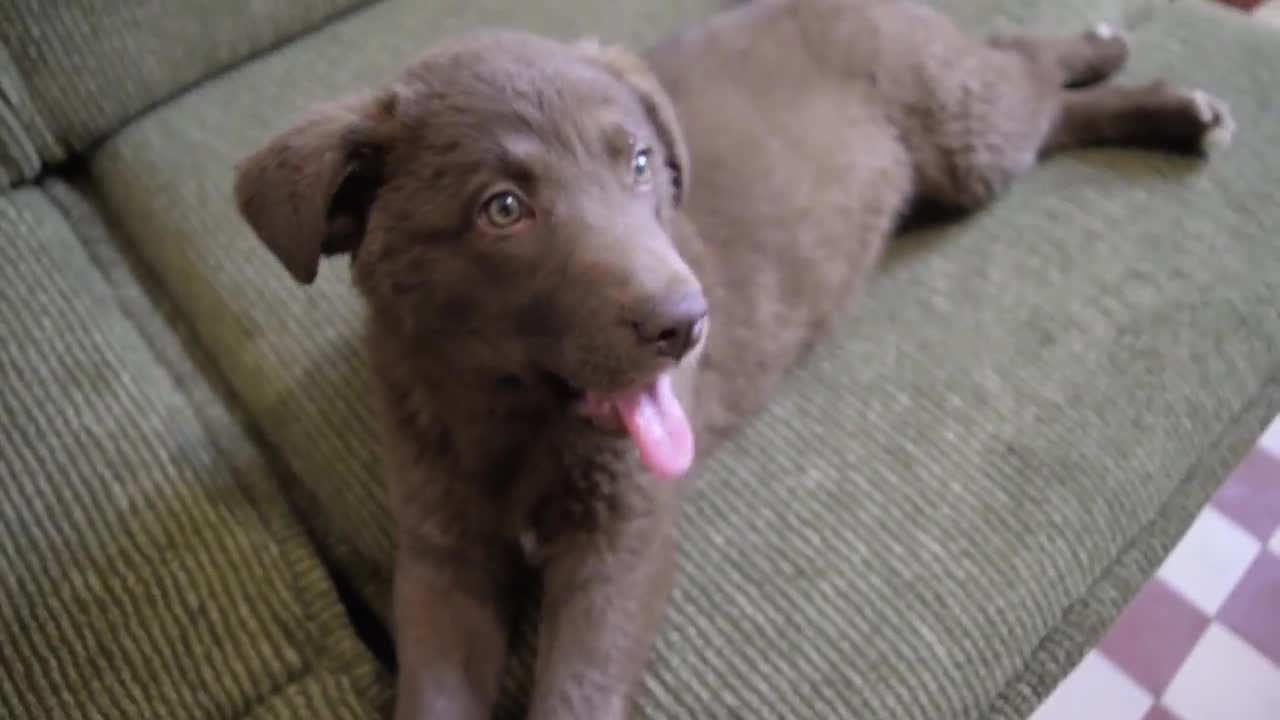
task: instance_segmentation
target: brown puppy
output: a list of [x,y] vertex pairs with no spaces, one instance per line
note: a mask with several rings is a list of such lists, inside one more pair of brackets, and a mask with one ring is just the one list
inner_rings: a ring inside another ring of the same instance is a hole
[[398,719],[483,718],[490,713],[506,656],[510,578],[523,563],[542,569],[545,587],[532,718],[624,718],[671,584],[675,506],[697,441],[703,453],[757,408],[876,262],[904,207],[921,198],[967,211],[983,206],[1047,152],[1119,142],[1191,152],[1230,136],[1230,118],[1222,102],[1160,84],[1134,89],[1103,84],[1127,59],[1126,43],[1104,27],[1072,37],[1015,36],[972,42],[931,9],[892,0],[759,0],[722,15],[640,57],[591,44],[567,45],[518,33],[474,34],[433,49],[383,89],[317,109],[241,164],[235,192],[243,215],[299,282],[311,282],[321,256],[349,252],[355,281],[369,306],[368,343],[384,426],[386,465],[399,542],[393,594],[400,665]]

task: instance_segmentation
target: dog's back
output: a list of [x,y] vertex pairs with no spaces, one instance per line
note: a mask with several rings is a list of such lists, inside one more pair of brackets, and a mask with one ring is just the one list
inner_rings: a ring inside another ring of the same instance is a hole
[[[693,176],[687,211],[702,240],[685,251],[708,289],[714,322],[699,384],[699,438],[706,449],[763,402],[786,369],[801,355],[880,257],[882,248],[928,166],[944,164],[933,149],[948,144],[934,134],[941,117],[964,109],[956,87],[985,89],[1007,71],[988,49],[960,35],[949,22],[926,7],[889,0],[758,0],[731,11],[650,51],[647,58],[675,102],[690,147]],[[980,62],[991,77],[980,84],[957,69]],[[970,142],[973,128],[954,128],[957,143]]]
[[713,323],[699,381],[699,436],[706,449],[762,404],[785,371],[807,348],[875,264],[901,215],[915,200],[965,212],[985,206],[1045,154],[1074,147],[1113,144],[1147,145],[1169,150],[1197,150],[1229,136],[1232,128],[1226,106],[1206,95],[1159,83],[1139,89],[1105,83],[1128,60],[1124,38],[1104,26],[1072,36],[1017,35],[983,40],[967,37],[933,8],[903,0],[753,0],[655,48],[646,57],[673,100],[689,144],[693,179],[686,213],[698,231],[683,249],[708,289]]

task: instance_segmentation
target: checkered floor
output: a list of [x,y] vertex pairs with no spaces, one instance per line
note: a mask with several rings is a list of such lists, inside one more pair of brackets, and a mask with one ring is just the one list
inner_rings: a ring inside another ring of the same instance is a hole
[[1262,20],[1280,25],[1280,0],[1215,0],[1218,2],[1235,7],[1246,12],[1252,12],[1254,16]]
[[[1035,712],[1030,720],[1280,720],[1280,421],[1278,417],[1201,513],[1152,578],[1123,611],[1105,635]],[[1254,18],[1280,26],[1280,0],[1214,0],[1253,14]]]
[[[1280,421],[1278,417],[1198,516],[1153,577],[1132,600],[1102,638],[1032,716],[1030,720],[1280,720]],[[1252,14],[1256,19],[1280,26],[1280,0],[1213,0]]]
[[1097,645],[1033,715],[1031,720],[1280,720],[1280,421],[1278,417],[1201,513],[1147,585],[1136,596]]
[[1254,11],[1255,16],[1265,21],[1280,25],[1280,0],[1268,0],[1265,2],[1260,3]]
[[[1280,421],[1278,417],[1246,458],[1220,488],[1145,587],[1131,601],[1105,635],[1035,712],[1030,720],[1280,720]],[[1280,0],[1215,0],[1253,14],[1254,18],[1280,26]]]

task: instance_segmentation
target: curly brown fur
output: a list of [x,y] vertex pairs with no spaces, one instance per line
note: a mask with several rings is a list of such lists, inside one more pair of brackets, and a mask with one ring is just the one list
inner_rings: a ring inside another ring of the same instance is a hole
[[[368,304],[368,344],[383,426],[391,503],[398,534],[393,616],[401,669],[397,718],[483,718],[491,712],[507,652],[511,578],[525,564],[541,568],[546,586],[532,718],[624,718],[671,585],[674,519],[683,484],[645,468],[685,474],[677,442],[640,441],[635,398],[668,398],[688,410],[703,455],[757,409],[874,266],[903,209],[920,199],[966,211],[982,207],[1048,152],[1119,142],[1187,151],[1230,136],[1230,116],[1221,101],[1161,84],[1132,89],[1106,83],[1129,55],[1124,39],[1103,28],[1071,37],[1016,35],[975,42],[927,7],[891,0],[760,0],[724,13],[640,56],[591,43],[569,45],[510,31],[471,34],[434,48],[382,89],[319,108],[243,162],[235,192],[244,217],[299,282],[311,282],[323,255],[350,253],[354,281]],[[648,417],[667,431],[674,414]]]

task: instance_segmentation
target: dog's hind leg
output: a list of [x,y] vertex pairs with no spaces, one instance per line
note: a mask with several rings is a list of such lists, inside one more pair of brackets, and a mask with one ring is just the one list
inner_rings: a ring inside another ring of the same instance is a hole
[[996,198],[1012,181],[1035,166],[1062,113],[1071,87],[1098,86],[1122,68],[1129,58],[1128,41],[1105,25],[1071,35],[1021,33],[995,37],[983,42],[963,41],[950,51],[951,61],[928,67],[928,113],[919,113],[913,105],[899,117],[915,161],[917,199],[959,212],[978,210]]
[[1123,68],[1129,57],[1129,44],[1120,32],[1105,24],[1100,24],[1089,30],[1073,35],[1060,35],[1024,33],[992,36],[987,42],[992,47],[1021,54],[1034,64],[1047,70],[1062,87],[1072,88],[1089,86],[1105,81]]
[[977,56],[979,63],[963,72],[940,68],[933,84],[935,103],[922,126],[928,130],[911,136],[915,160],[917,199],[965,212],[981,208],[1043,157],[1069,149],[1109,145],[1139,147],[1178,152],[1201,152],[1228,143],[1235,129],[1227,104],[1202,92],[1184,90],[1162,82],[1134,88],[1104,81],[1128,59],[1128,46],[1118,34],[1096,29],[1074,36],[1012,35],[990,41]]
[[1230,143],[1235,127],[1227,103],[1198,90],[1185,90],[1161,81],[1138,87],[1106,85],[1080,90],[1063,92],[1057,118],[1050,130],[1041,151],[1042,156],[1069,149],[1109,145],[1121,145],[1179,152],[1204,152]]

